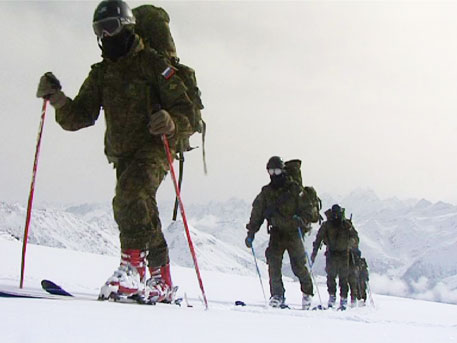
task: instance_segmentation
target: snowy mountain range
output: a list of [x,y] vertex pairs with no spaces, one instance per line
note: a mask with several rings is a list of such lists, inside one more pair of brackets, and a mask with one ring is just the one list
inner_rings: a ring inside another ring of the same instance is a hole
[[[457,206],[441,202],[433,203],[424,199],[420,200],[380,199],[372,190],[356,190],[342,198],[326,194],[322,195],[324,210],[336,202],[346,208],[347,217],[352,214],[352,219],[360,237],[360,247],[370,266],[372,288],[378,293],[412,297],[452,303],[457,303]],[[186,208],[193,240],[197,252],[200,269],[242,275],[253,275],[255,268],[252,252],[244,246],[245,228],[252,205],[240,199],[231,199],[224,202],[211,202],[203,205],[195,204]],[[34,208],[29,237],[29,243],[113,256],[119,256],[118,231],[108,204],[84,204],[66,208],[52,207]],[[167,204],[160,208],[165,235],[169,244],[171,259],[175,265],[189,267],[193,265],[181,221],[171,222],[172,204]],[[0,239],[22,241],[25,218],[25,208],[19,205],[0,202]],[[255,237],[254,245],[262,273],[266,273],[264,253],[269,238],[264,227]],[[325,261],[322,249],[313,268],[314,273],[323,277]],[[306,238],[307,250],[311,250],[313,240],[319,226],[316,224],[310,236]],[[284,258],[284,274],[292,278],[288,258]]]

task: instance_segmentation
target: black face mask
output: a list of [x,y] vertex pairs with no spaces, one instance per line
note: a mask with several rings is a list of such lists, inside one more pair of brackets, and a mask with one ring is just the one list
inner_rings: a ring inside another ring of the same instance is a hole
[[333,213],[332,214],[331,221],[336,224],[338,225],[342,223],[342,219],[343,219],[341,214],[335,213],[337,214]]
[[279,188],[284,186],[285,184],[286,178],[284,173],[279,174],[281,175],[272,175],[270,176],[272,188]]
[[123,29],[120,33],[111,37],[105,37],[101,39],[101,43],[102,43],[101,47],[103,52],[103,56],[108,58],[113,61],[115,61],[121,57],[126,55],[129,51],[134,41],[135,35],[131,30],[127,29]]

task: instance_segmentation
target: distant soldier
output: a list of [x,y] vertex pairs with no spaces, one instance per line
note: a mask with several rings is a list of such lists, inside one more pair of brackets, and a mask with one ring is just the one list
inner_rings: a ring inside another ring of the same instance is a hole
[[357,247],[351,250],[349,257],[349,273],[348,280],[350,288],[351,298],[351,307],[357,306],[357,300],[359,305],[360,306],[365,306],[367,297],[367,286],[369,279],[368,266],[365,258],[361,258],[361,252]]
[[255,233],[259,230],[265,219],[267,220],[270,237],[269,244],[265,252],[267,261],[270,281],[270,291],[271,297],[269,303],[271,307],[285,307],[285,291],[282,279],[282,262],[284,251],[288,252],[293,273],[299,280],[303,296],[302,301],[302,309],[309,309],[313,293],[313,286],[311,278],[305,264],[305,250],[298,230],[300,226],[303,233],[310,230],[313,215],[302,186],[285,173],[285,165],[282,159],[276,155],[269,159],[266,167],[272,181],[261,189],[260,193],[253,202],[250,220],[246,227],[248,231],[245,242],[247,247],[251,248]]
[[330,209],[325,212],[327,219],[320,228],[313,244],[313,250],[310,261],[314,262],[322,242],[326,245],[326,259],[327,287],[329,295],[328,307],[334,307],[336,300],[336,276],[339,280],[340,296],[340,308],[345,309],[347,305],[349,264],[349,254],[352,248],[357,247],[359,240],[358,235],[351,222],[344,217],[344,210],[337,203]]

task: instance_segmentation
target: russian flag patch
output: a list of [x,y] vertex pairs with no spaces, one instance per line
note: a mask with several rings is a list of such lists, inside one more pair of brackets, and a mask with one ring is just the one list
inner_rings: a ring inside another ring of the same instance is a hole
[[168,67],[162,72],[162,76],[167,80],[171,78],[175,73],[175,70],[173,68],[169,67]]

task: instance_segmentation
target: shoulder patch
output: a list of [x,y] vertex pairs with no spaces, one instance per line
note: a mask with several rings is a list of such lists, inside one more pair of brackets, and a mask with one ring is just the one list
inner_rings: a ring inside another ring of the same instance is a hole
[[161,74],[166,80],[168,80],[175,74],[175,70],[172,67],[168,66]]

